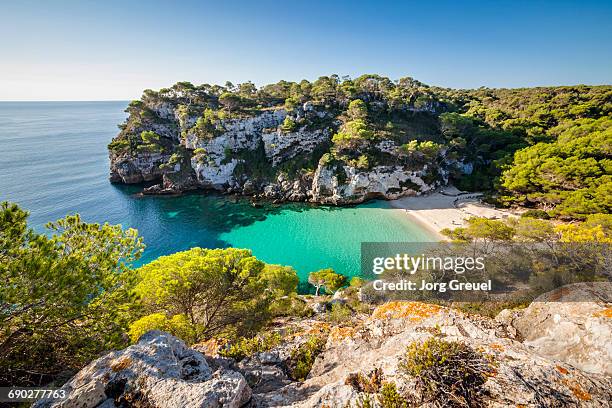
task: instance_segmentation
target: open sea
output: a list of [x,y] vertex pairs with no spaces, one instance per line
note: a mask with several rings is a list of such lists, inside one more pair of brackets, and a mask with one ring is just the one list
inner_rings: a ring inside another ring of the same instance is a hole
[[125,119],[127,102],[118,102],[0,102],[0,201],[13,201],[30,212],[30,226],[40,232],[45,231],[45,224],[71,213],[79,213],[85,221],[116,224],[137,229],[148,247],[138,264],[149,262],[158,257],[197,246],[206,248],[231,247],[250,248],[259,259],[268,262],[294,266],[303,281],[309,272],[328,267],[351,276],[356,275],[360,267],[360,243],[367,241],[431,241],[435,239],[430,233],[408,219],[402,211],[393,209],[383,200],[357,206],[340,208],[294,204],[253,208],[248,201],[206,193],[187,194],[179,197],[137,197],[140,186],[115,185],[108,182],[109,161],[106,146],[118,132],[117,126]]

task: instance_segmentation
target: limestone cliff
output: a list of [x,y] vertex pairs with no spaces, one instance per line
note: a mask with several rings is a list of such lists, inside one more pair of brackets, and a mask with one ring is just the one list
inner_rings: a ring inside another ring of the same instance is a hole
[[[371,119],[351,121],[350,100],[324,101],[309,100],[289,106],[273,98],[257,99],[259,105],[231,109],[217,93],[196,88],[180,89],[174,87],[160,92],[147,91],[141,100],[132,102],[127,110],[129,117],[121,126],[121,132],[109,145],[110,163],[110,181],[118,183],[136,183],[151,182],[157,184],[146,189],[144,193],[174,193],[192,189],[207,189],[277,201],[306,201],[331,204],[357,203],[373,198],[391,199],[407,195],[418,195],[446,183],[450,172],[463,168],[457,159],[447,157],[445,148],[438,148],[428,154],[406,150],[404,141],[436,139],[435,113],[440,104],[434,102],[417,107],[412,106],[392,107],[384,102],[371,100],[364,109]],[[360,122],[368,128],[362,132],[342,139],[336,134],[348,134],[352,123]],[[430,123],[424,135],[410,129],[410,123],[417,128],[423,123]],[[388,123],[381,123],[388,116]],[[367,101],[368,95],[361,95]]]

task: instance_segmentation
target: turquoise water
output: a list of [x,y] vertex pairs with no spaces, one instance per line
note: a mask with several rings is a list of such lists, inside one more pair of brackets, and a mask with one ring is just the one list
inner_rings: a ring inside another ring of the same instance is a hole
[[43,231],[46,222],[77,212],[88,222],[108,222],[138,229],[148,247],[139,263],[147,262],[160,256],[197,246],[210,248],[234,246],[252,249],[255,255],[266,262],[293,265],[303,279],[310,271],[328,267],[349,275],[356,274],[359,268],[360,242],[365,241],[429,241],[434,237],[409,220],[399,210],[391,209],[386,202],[374,202],[355,207],[343,208],[317,207],[299,204],[253,208],[248,201],[207,194],[189,194],[179,197],[138,197],[134,195],[140,188],[133,186],[113,185],[108,182],[108,160],[106,146],[117,131],[117,125],[124,120],[126,102],[34,102],[22,103],[0,102],[0,200],[15,201],[30,212],[30,223],[37,231]]

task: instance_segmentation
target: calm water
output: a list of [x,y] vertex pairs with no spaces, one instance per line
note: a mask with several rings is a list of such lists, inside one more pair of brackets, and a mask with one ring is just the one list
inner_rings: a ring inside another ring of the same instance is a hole
[[43,102],[21,103],[0,102],[0,200],[15,201],[30,212],[30,223],[37,231],[43,231],[46,222],[77,212],[88,222],[107,222],[137,229],[144,238],[147,248],[141,262],[147,262],[159,256],[194,247],[242,247],[252,249],[255,255],[266,262],[293,265],[304,279],[308,272],[326,267],[351,275],[358,272],[360,243],[364,241],[429,241],[433,237],[408,220],[401,211],[392,209],[384,202],[376,202],[356,207],[344,208],[315,207],[293,204],[280,207],[252,208],[248,202],[214,195],[192,194],[179,197],[134,197],[139,187],[114,185],[108,182],[108,160],[106,146],[118,130],[116,126],[124,120],[126,102]]

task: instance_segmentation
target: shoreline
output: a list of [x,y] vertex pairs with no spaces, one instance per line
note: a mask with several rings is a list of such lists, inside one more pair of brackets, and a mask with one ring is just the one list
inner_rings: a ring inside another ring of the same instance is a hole
[[413,212],[407,209],[398,206],[392,203],[396,200],[392,200],[391,205],[393,209],[401,213],[401,216],[406,218],[413,224],[417,225],[421,229],[427,232],[432,238],[434,242],[443,241],[447,240],[447,237],[440,233],[440,230],[436,228],[436,226],[428,220],[428,218],[422,216],[416,212]]
[[482,203],[477,193],[467,195],[463,199],[460,191],[451,185],[427,195],[403,197],[389,202],[392,207],[402,211],[412,220],[434,234],[438,239],[443,240],[448,239],[439,232],[446,228],[452,229],[464,226],[469,217],[484,217],[492,219],[505,219],[518,216],[510,210],[497,209],[490,205]]

